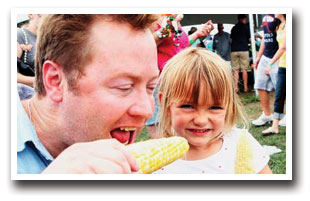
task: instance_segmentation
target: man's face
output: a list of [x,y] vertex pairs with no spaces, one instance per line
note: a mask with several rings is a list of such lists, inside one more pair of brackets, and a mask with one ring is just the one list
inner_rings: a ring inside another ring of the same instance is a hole
[[63,121],[67,129],[64,140],[68,145],[79,142],[91,141],[101,139],[115,138],[125,144],[133,142],[136,135],[142,128],[146,120],[152,115],[154,108],[154,102],[152,94],[157,82],[158,74],[156,45],[153,37],[150,31],[133,31],[128,25],[102,22],[96,22],[91,29],[91,36],[89,44],[93,46],[92,50],[94,55],[91,62],[85,67],[85,75],[80,78],[77,83],[78,89],[77,95],[67,89],[64,94],[63,103]]
[[223,24],[218,24],[218,32],[221,33],[222,33],[224,29]]
[[33,24],[37,27],[38,26],[42,16],[41,14],[29,14],[28,16],[31,20]]

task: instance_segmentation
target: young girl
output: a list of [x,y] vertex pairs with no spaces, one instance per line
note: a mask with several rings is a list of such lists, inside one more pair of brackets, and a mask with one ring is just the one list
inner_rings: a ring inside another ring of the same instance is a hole
[[272,173],[268,165],[269,157],[264,151],[260,144],[244,129],[237,129],[235,126],[238,120],[243,120],[245,126],[245,119],[241,112],[238,98],[234,90],[233,79],[230,69],[224,60],[214,53],[201,48],[189,48],[184,50],[171,59],[166,65],[161,75],[161,79],[159,88],[160,112],[160,118],[159,131],[166,137],[176,135],[181,136],[187,139],[190,146],[189,150],[185,157],[159,170],[154,173],[180,173],[184,174],[191,173],[226,173],[230,174],[235,173]]

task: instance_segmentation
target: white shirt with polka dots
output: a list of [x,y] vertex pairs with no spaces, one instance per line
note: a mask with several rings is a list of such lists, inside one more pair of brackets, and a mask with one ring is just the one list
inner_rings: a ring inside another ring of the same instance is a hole
[[[240,137],[244,131],[243,129],[234,128],[231,132],[223,136],[223,143],[221,149],[215,154],[204,159],[199,160],[195,160],[189,161],[180,159],[154,172],[156,174],[235,174],[235,162],[237,151],[237,144]],[[258,173],[267,165],[270,158],[263,148],[259,143],[250,133],[246,132],[247,133],[247,137],[252,147],[253,157],[253,162],[254,172]]]

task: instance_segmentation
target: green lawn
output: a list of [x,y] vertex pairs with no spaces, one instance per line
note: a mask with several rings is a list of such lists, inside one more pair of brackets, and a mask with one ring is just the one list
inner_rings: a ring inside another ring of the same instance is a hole
[[[279,127],[280,134],[276,135],[266,136],[262,136],[261,133],[264,129],[268,128],[271,125],[269,125],[259,127],[251,126],[249,130],[252,135],[259,141],[261,145],[275,146],[283,151],[282,152],[271,155],[271,160],[269,161],[269,165],[272,170],[274,174],[286,174],[286,131],[285,127]],[[246,93],[239,93],[242,103],[244,104],[245,110],[250,122],[260,116],[261,112],[261,108],[260,106],[259,99],[256,97],[254,92],[248,92]],[[141,141],[146,140],[150,138],[145,127],[135,141]],[[271,93],[271,99],[270,104],[273,112],[274,93]]]
[[[252,135],[263,145],[275,146],[280,149],[282,150],[282,152],[271,155],[271,160],[269,161],[269,165],[272,170],[274,174],[285,174],[286,172],[286,127],[279,127],[279,135],[263,136],[262,137],[261,132],[266,129],[270,126],[270,124],[268,125],[259,127],[251,126],[249,130]],[[242,103],[244,104],[246,113],[250,121],[256,119],[261,113],[261,107],[258,99],[255,99],[256,97],[253,91],[250,93],[241,93],[240,95]],[[273,112],[274,93],[272,93],[270,103]],[[253,100],[251,101],[248,100]]]

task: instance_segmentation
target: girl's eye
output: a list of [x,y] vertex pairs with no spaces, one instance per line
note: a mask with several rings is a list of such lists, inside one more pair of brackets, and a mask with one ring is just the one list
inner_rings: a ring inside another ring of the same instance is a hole
[[215,105],[210,107],[209,108],[209,109],[214,110],[222,110],[223,108],[223,107]]
[[182,108],[188,109],[193,108],[193,105],[188,104],[184,104],[179,107]]

